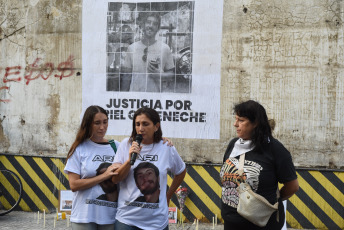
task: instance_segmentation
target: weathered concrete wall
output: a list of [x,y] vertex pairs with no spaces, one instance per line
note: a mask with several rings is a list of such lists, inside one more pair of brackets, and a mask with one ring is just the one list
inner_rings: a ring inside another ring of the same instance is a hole
[[344,80],[343,69],[344,53],[343,30],[343,1],[324,1],[320,0],[306,1],[267,1],[225,1],[223,46],[222,67],[222,86],[221,90],[223,98],[221,115],[223,132],[229,129],[230,123],[230,109],[225,101],[231,102],[249,98],[257,99],[266,107],[269,117],[275,120],[276,126],[274,133],[288,148],[292,152],[296,165],[310,166],[344,167],[343,153],[344,127]]
[[[257,99],[264,105],[270,118],[276,122],[274,135],[292,152],[296,166],[344,168],[344,73],[343,68],[344,54],[343,11],[344,2],[340,0],[285,1],[281,0],[255,0],[231,1],[225,0],[224,5],[221,86],[221,140],[203,140],[173,139],[174,143],[185,161],[202,163],[207,162],[220,163],[229,139],[235,136],[232,111],[233,104],[246,99]],[[65,156],[73,140],[80,121],[81,105],[81,28],[82,0],[61,0],[57,1],[39,0],[0,0],[0,130],[0,152],[27,155]],[[122,136],[114,138],[121,140]]]
[[40,155],[65,155],[66,150],[74,138],[76,128],[79,123],[79,118],[81,107],[81,1],[42,1],[36,0],[24,1],[0,0],[0,47],[1,51],[0,66],[1,81],[0,86],[0,131],[0,152]]

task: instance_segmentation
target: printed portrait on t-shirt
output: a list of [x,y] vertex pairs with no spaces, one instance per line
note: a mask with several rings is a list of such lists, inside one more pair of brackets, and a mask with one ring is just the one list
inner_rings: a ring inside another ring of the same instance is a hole
[[[104,193],[97,197],[96,199],[101,200],[109,201],[113,202],[117,202],[118,198],[118,193],[117,184],[114,184],[111,179],[109,179],[104,181],[100,183],[99,184],[102,189]],[[96,175],[100,175],[100,174],[104,173],[111,164],[112,163],[104,162],[102,163],[101,163],[96,171],[97,172]]]
[[135,201],[137,202],[154,203],[159,203],[160,188],[160,184],[159,169],[153,164],[149,162],[143,162],[138,165],[134,170],[134,177],[136,185],[140,191],[142,195],[138,197]]

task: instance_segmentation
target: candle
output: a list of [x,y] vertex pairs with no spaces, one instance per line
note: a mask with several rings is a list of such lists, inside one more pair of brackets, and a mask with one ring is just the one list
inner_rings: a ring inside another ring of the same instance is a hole
[[63,212],[62,213],[61,219],[66,219],[66,214],[67,213]]
[[37,215],[37,224],[39,224],[39,217],[40,219],[39,215],[40,215],[38,210]]
[[43,216],[44,219],[43,226],[45,229],[45,209],[43,209],[43,213],[44,217]]

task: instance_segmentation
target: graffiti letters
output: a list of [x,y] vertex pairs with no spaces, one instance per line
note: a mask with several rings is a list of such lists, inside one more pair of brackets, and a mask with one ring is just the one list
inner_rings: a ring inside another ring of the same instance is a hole
[[[75,72],[74,67],[73,57],[74,56],[70,55],[67,60],[58,64],[56,69],[52,62],[42,63],[42,58],[36,58],[32,64],[28,64],[24,69],[22,66],[11,66],[4,68],[5,72],[3,76],[3,83],[17,82],[24,81],[27,86],[31,81],[39,79],[47,80],[51,76],[61,79],[73,76],[74,72]],[[0,87],[0,90],[9,90],[9,86]],[[0,97],[0,102],[10,102],[10,99],[1,99]],[[2,69],[0,67],[0,75]],[[53,75],[54,71],[56,73]]]

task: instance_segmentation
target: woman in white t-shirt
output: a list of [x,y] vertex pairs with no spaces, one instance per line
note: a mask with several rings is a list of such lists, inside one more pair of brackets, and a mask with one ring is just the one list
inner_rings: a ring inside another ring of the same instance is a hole
[[[122,165],[118,171],[118,175],[113,176],[112,181],[119,184],[120,190],[119,189],[118,207],[116,216],[115,229],[128,230],[136,230],[140,229],[151,230],[168,230],[168,205],[172,196],[185,177],[186,172],[186,168],[185,164],[174,147],[168,147],[162,140],[162,133],[159,114],[154,109],[148,108],[140,108],[135,113],[133,119],[133,128],[131,137],[122,141],[115,157],[114,162]],[[167,175],[168,171],[174,175],[171,185],[167,191]],[[139,154],[132,166],[130,162],[133,153]],[[142,140],[141,145],[135,141],[138,135],[142,135]]]
[[66,165],[64,171],[68,174],[70,187],[73,192],[73,199],[71,215],[71,225],[73,230],[114,230],[114,226],[117,207],[117,199],[118,193],[117,185],[112,182],[111,177],[115,175],[116,165],[112,165],[113,160],[119,143],[118,141],[110,142],[104,138],[108,127],[108,116],[105,110],[98,106],[91,106],[86,109],[79,129],[75,140],[68,153]]

